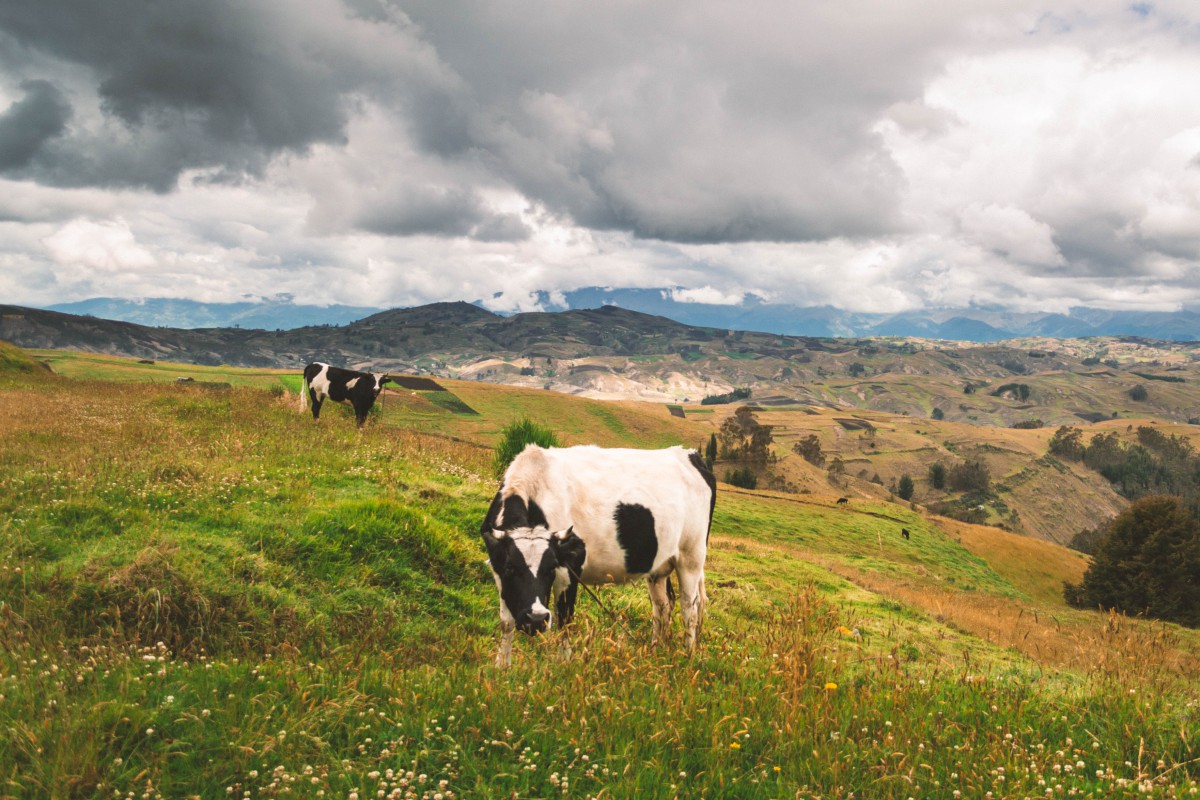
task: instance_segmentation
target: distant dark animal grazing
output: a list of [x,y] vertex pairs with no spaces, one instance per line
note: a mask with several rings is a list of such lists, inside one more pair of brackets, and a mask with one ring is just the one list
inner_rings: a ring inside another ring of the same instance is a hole
[[849,498],[845,497],[841,497],[837,499],[836,504],[848,504],[849,502]]
[[910,540],[910,531],[906,528],[902,528],[901,533],[905,540]]
[[515,630],[535,635],[551,627],[551,600],[558,627],[566,626],[572,619],[579,581],[585,584],[622,583],[645,576],[653,607],[653,641],[664,638],[673,608],[669,575],[676,572],[688,650],[694,650],[705,608],[704,571],[708,535],[715,503],[716,481],[697,452],[677,447],[660,450],[604,449],[593,446],[545,449],[530,444],[511,463],[480,527],[500,598],[501,642],[496,665],[509,667]]
[[302,408],[306,408],[311,399],[313,420],[318,420],[321,408],[326,396],[336,402],[347,403],[353,407],[359,428],[364,424],[368,412],[381,392],[384,384],[392,381],[389,377],[337,368],[321,362],[316,362],[306,366],[303,373]]

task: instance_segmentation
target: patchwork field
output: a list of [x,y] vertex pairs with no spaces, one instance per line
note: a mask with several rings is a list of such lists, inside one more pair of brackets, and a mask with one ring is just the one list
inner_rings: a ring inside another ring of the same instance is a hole
[[[1174,626],[1068,609],[1059,589],[1087,566],[1078,554],[1047,542],[931,516],[862,487],[846,504],[818,472],[806,494],[719,489],[708,570],[710,609],[699,654],[688,658],[678,641],[651,651],[648,598],[640,585],[601,590],[606,609],[581,594],[572,659],[559,661],[553,637],[518,640],[511,671],[495,670],[496,594],[476,531],[495,486],[490,450],[504,424],[525,415],[557,430],[566,442],[649,447],[704,444],[725,412],[672,417],[663,405],[599,402],[543,391],[439,380],[472,414],[460,413],[422,392],[389,392],[361,432],[342,408],[327,408],[318,424],[298,409],[296,374],[161,364],[0,347],[0,797],[727,797],[883,798],[1192,796],[1200,778],[1200,634]],[[1002,448],[995,471],[1008,477],[1050,432],[1003,430],[1003,441],[947,424],[879,417],[873,469],[929,446]],[[856,434],[819,426],[812,429],[849,455]],[[821,416],[789,410],[789,437]]]

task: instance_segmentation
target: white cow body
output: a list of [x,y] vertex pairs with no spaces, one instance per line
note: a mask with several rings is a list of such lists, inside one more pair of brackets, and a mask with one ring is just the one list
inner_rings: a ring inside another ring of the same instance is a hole
[[[715,482],[695,452],[678,447],[661,450],[607,449],[591,446],[544,449],[531,444],[511,463],[482,527],[501,597],[502,643],[500,663],[506,663],[514,626],[534,633],[550,620],[529,610],[547,605],[551,596],[558,600],[560,626],[569,620],[573,605],[576,579],[586,584],[622,583],[639,576],[647,578],[654,609],[654,639],[663,637],[671,614],[666,577],[677,572],[688,646],[693,649],[702,619],[705,601],[704,570],[708,535],[715,495]],[[565,551],[576,537],[587,550],[582,563],[563,579],[571,560]],[[523,564],[516,577],[510,561],[520,558]]]

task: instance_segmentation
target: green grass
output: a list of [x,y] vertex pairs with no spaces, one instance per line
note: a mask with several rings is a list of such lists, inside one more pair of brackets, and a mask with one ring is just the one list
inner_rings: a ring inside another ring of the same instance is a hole
[[[0,797],[376,797],[746,797],[920,797],[1133,796],[1143,782],[1159,797],[1185,796],[1196,786],[1200,725],[1189,636],[1173,628],[1139,640],[1135,659],[1114,648],[1097,651],[1094,669],[1060,673],[945,623],[931,613],[843,578],[858,573],[900,587],[941,586],[957,597],[1019,599],[1027,592],[905,507],[864,503],[850,509],[723,491],[718,503],[706,580],[711,605],[699,653],[683,653],[678,623],[667,647],[649,650],[649,602],[641,585],[599,589],[615,620],[582,593],[570,660],[559,660],[555,637],[517,640],[510,672],[493,668],[497,600],[476,531],[494,487],[488,448],[407,429],[387,413],[361,429],[335,415],[315,423],[289,400],[240,381],[220,394],[171,384],[121,384],[0,369]],[[552,416],[575,408],[573,435],[635,445],[663,434],[621,407],[545,399]],[[481,390],[469,400],[482,417],[457,423],[499,426],[530,401],[525,395]],[[893,534],[900,525],[911,528],[917,548]]]

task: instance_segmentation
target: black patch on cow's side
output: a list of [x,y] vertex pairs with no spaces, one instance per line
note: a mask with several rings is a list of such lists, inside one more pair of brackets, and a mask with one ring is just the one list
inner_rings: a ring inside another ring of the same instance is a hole
[[715,509],[716,493],[716,480],[714,476],[698,453],[694,450],[689,452],[689,462],[700,474],[709,488],[711,493],[710,502],[709,525],[706,534],[706,545],[711,527],[712,520]]
[[652,570],[658,547],[653,514],[648,508],[639,504],[618,503],[614,515],[618,542],[624,551],[625,566],[628,573],[635,574],[647,573]]

